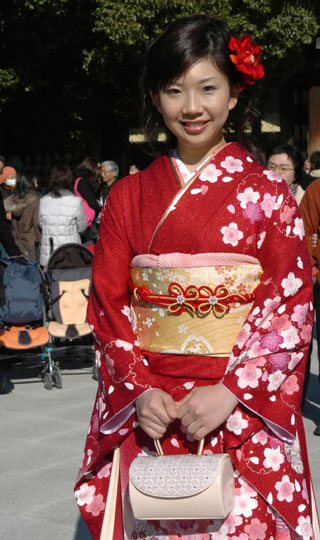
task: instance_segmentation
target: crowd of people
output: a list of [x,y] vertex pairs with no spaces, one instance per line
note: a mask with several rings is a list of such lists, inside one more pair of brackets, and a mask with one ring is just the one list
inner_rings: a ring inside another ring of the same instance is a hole
[[[6,254],[5,246],[10,238],[10,243],[14,248],[8,248],[7,254],[14,255],[19,251],[29,259],[38,260],[44,265],[53,249],[67,242],[97,242],[101,211],[111,187],[119,177],[119,166],[114,160],[106,160],[99,163],[89,156],[75,167],[65,163],[59,163],[46,171],[47,177],[43,178],[43,168],[40,176],[28,166],[26,170],[22,161],[16,157],[6,161],[4,156],[0,156],[0,193],[5,211],[1,216],[7,220],[4,227],[6,239],[2,242],[2,253]],[[320,151],[314,151],[309,157],[292,144],[286,143],[278,143],[261,153],[265,156],[265,166],[272,171],[279,173],[289,186],[299,206],[304,198],[301,209],[306,227],[307,241],[313,264],[314,277],[319,272],[318,261],[313,254],[318,251],[318,242],[320,215],[320,183],[316,182],[304,197],[307,187],[316,180],[320,179]],[[131,175],[140,171],[134,163],[127,172]]]
[[99,221],[100,213],[111,187],[118,178],[119,168],[116,162],[112,160],[105,160],[100,164],[91,157],[87,157],[78,165],[73,168],[66,164],[57,164],[50,169],[46,178],[39,178],[35,171],[25,169],[20,159],[18,164],[14,159],[6,161],[4,157],[0,155],[0,207],[2,224],[1,239],[2,255],[12,256],[20,254],[31,260],[37,260],[45,268],[52,252],[59,246],[69,242],[86,243],[90,246],[96,242],[99,232]]

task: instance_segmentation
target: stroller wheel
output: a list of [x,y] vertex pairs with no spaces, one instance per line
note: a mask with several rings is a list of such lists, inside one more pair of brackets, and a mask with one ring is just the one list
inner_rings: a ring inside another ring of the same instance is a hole
[[53,373],[52,376],[53,384],[57,389],[61,389],[62,387],[62,378],[60,370],[59,370],[56,368]]
[[52,390],[53,386],[53,379],[50,373],[48,372],[46,372],[43,376],[43,381],[45,389],[50,390]]

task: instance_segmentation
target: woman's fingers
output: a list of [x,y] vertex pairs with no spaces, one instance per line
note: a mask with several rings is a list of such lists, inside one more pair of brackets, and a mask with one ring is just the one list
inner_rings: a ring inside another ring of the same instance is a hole
[[[189,413],[189,406],[188,399],[183,399],[185,400],[182,400],[178,403],[176,403],[177,409],[177,418],[182,419],[185,415]],[[190,395],[186,397],[190,398]]]
[[143,410],[142,409],[138,415],[140,423],[142,422],[140,421],[151,422],[158,426],[162,426],[166,427],[170,423],[170,419],[167,414],[162,412],[163,411],[154,412],[149,409],[145,411]]
[[195,420],[194,416],[187,412],[181,419],[181,423],[186,427],[187,427]]
[[177,416],[190,433],[197,439],[201,439],[210,432],[219,427],[230,415],[238,403],[238,399],[222,385],[216,385],[199,387],[192,390],[185,399],[178,403],[179,407],[177,411]]
[[152,425],[153,426],[149,426],[147,425],[143,427],[141,426],[145,433],[151,437],[153,439],[157,439],[162,438],[165,433],[166,429],[167,428],[156,428]]
[[146,433],[154,438],[158,438],[162,437],[166,430],[168,425],[176,418],[176,406],[171,396],[159,389],[155,389],[145,393],[136,400],[136,408],[140,426]]
[[200,440],[204,438],[211,430],[202,426],[194,432],[193,435],[196,440]]

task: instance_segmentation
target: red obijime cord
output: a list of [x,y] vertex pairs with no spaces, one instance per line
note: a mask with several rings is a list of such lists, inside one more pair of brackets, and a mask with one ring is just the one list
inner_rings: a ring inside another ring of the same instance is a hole
[[179,283],[175,282],[171,283],[168,287],[168,294],[155,294],[146,287],[135,285],[130,279],[129,286],[130,291],[137,300],[142,300],[166,308],[173,314],[178,315],[183,312],[187,311],[201,315],[207,315],[211,310],[216,317],[222,317],[230,311],[230,303],[237,303],[245,304],[250,303],[255,299],[256,293],[256,288],[252,293],[236,294],[230,294],[226,286],[220,285],[212,289],[208,286],[202,286],[198,287],[191,285],[184,289]]

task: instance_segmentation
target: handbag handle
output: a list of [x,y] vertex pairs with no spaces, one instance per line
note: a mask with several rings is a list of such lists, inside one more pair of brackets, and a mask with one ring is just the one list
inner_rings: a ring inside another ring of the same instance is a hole
[[[154,439],[154,443],[158,456],[164,456],[164,455],[161,444],[159,439]],[[201,456],[203,451],[204,441],[204,439],[203,439],[199,440],[196,456]]]

